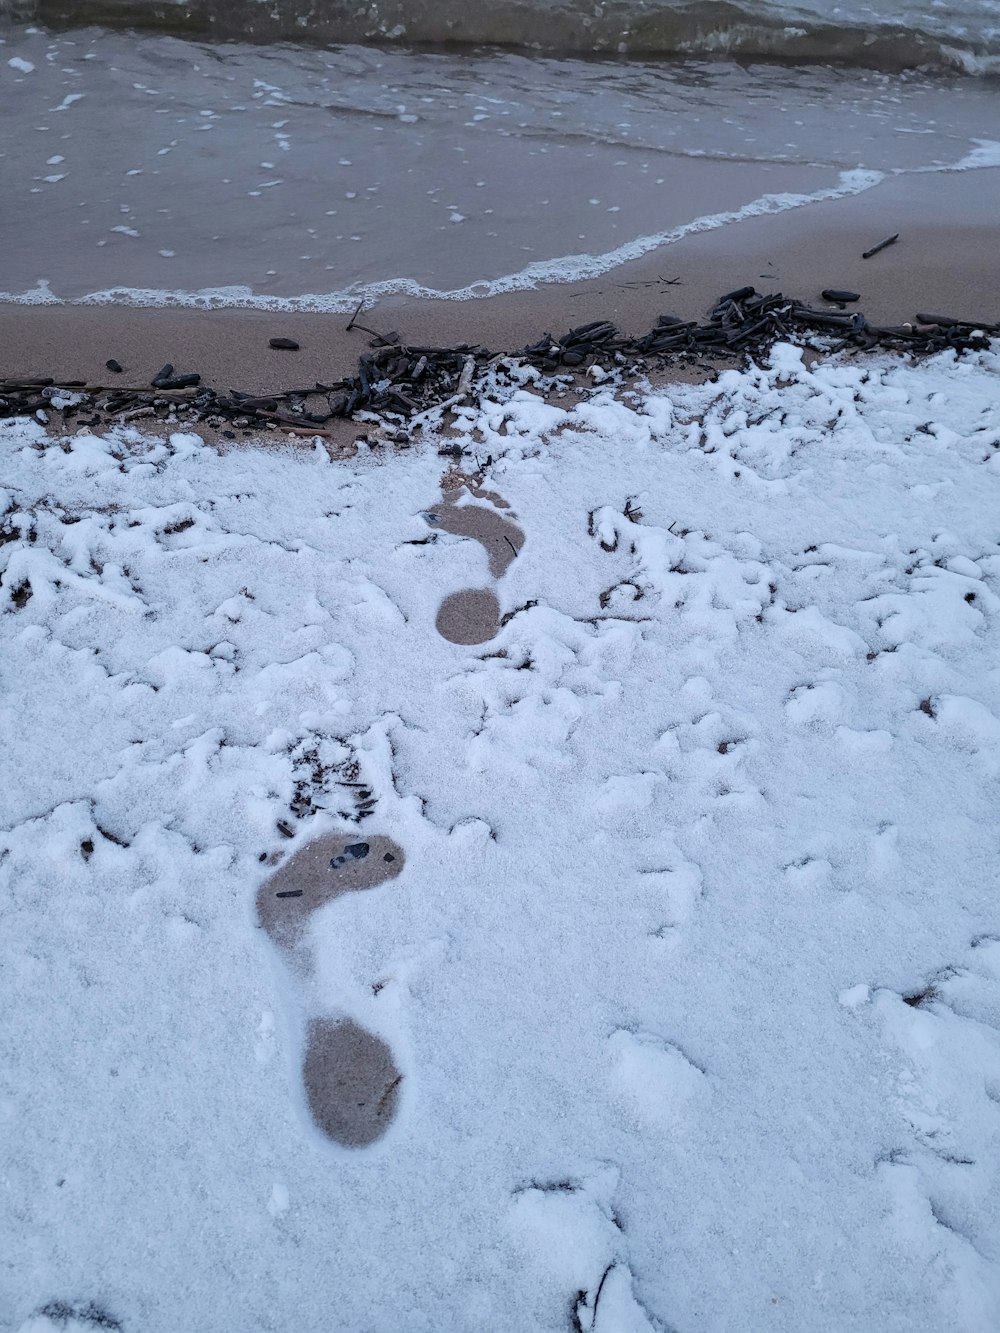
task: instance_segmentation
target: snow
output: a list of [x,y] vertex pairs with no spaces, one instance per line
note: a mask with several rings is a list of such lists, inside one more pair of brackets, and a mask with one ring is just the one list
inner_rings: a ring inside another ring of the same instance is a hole
[[[93,1330],[567,1330],[931,1330],[982,1333],[1000,1326],[1000,915],[995,888],[1000,706],[1000,350],[912,365],[888,358],[808,364],[784,346],[764,365],[700,386],[597,386],[575,407],[498,379],[482,402],[459,411],[458,441],[527,540],[498,580],[482,545],[430,525],[447,463],[433,447],[333,462],[323,446],[214,449],[190,433],[160,440],[129,430],[55,438],[33,420],[0,423],[0,735],[0,887],[6,907],[0,1021],[0,1162],[7,1204],[0,1222],[0,1327],[26,1333]],[[308,1018],[342,1014],[387,1044],[402,1076],[398,1113],[385,1136],[365,1150],[331,1144],[311,1122],[301,1073]],[[333,898],[309,920],[309,970],[293,979],[254,915],[257,891],[276,866],[323,834],[387,836],[406,854],[398,878]],[[493,587],[505,620],[495,640],[469,648],[447,642],[433,628],[441,599],[465,587]]]

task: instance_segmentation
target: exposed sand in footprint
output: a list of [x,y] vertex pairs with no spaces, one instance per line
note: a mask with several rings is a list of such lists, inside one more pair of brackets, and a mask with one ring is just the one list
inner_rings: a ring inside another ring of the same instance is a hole
[[331,1139],[345,1146],[362,1147],[370,1145],[385,1133],[394,1116],[402,1077],[385,1042],[349,1019],[334,1020],[323,1018],[310,1023],[304,1072],[308,1101],[316,1124]]
[[340,833],[324,835],[301,849],[259,888],[257,896],[257,909],[259,922],[276,946],[286,952],[292,951],[301,938],[305,923],[314,911],[343,894],[373,888],[397,876],[406,862],[402,849],[390,839],[382,835],[353,836]]
[[[386,1130],[394,1117],[402,1077],[385,1042],[349,1019],[315,1018],[309,1024],[303,1074],[310,1108],[316,1124],[328,1137],[346,1146],[361,1147],[376,1141]],[[374,888],[401,873],[405,859],[401,847],[384,835],[354,836],[341,833],[324,835],[305,846],[262,885],[256,896],[259,922],[291,966],[299,966],[298,950],[309,918],[314,911],[343,894]]]
[[435,509],[437,527],[452,534],[477,540],[487,551],[491,576],[500,578],[520,551],[525,539],[522,530],[494,509],[483,505],[458,505],[447,503]]
[[490,589],[465,589],[451,594],[442,601],[436,617],[436,627],[441,636],[454,644],[467,645],[479,644],[494,638],[500,627],[500,606],[495,594]]
[[[445,474],[442,483],[442,503],[424,517],[436,527],[453,535],[471,538],[479,542],[487,552],[491,577],[501,578],[524,545],[525,537],[520,528],[497,510],[510,508],[508,502],[494,492],[483,489],[478,479],[454,470]],[[436,629],[446,640],[459,645],[477,645],[491,640],[500,629],[500,608],[496,596],[487,588],[461,590],[446,597],[440,605],[436,619]],[[455,498],[464,490],[489,504],[458,505]]]

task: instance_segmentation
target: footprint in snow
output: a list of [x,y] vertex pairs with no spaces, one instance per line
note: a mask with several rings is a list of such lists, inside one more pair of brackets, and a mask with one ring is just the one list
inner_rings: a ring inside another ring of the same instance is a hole
[[[397,1107],[402,1076],[385,1041],[346,1016],[315,1015],[309,1019],[303,1072],[309,1109],[317,1126],[330,1140],[347,1147],[366,1147],[382,1137],[393,1120]],[[352,841],[342,835],[327,834],[302,847],[257,890],[257,913],[260,924],[292,970],[303,972],[307,928],[313,912],[343,895],[375,888],[399,875],[406,861],[400,847],[385,835],[368,835],[364,841]]]
[[[474,478],[451,474],[444,480],[442,504],[425,514],[426,521],[439,530],[478,541],[488,553],[490,575],[498,581],[519,553],[524,542],[524,534],[502,510],[509,508],[507,502],[493,492],[482,489]],[[500,606],[495,593],[489,588],[468,588],[451,594],[442,601],[436,617],[436,627],[441,636],[454,644],[467,645],[484,643],[493,638],[500,628]],[[457,500],[462,490],[466,490],[474,497],[487,503],[459,504]]]

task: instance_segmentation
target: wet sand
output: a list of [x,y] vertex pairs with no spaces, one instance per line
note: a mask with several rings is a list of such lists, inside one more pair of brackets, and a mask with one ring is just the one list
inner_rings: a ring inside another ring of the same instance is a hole
[[434,526],[454,535],[471,538],[479,542],[487,552],[490,572],[494,579],[500,578],[518,554],[524,542],[524,536],[520,529],[507,518],[484,504],[459,505],[448,503],[438,507],[428,518]]
[[436,629],[441,636],[453,644],[466,646],[482,644],[494,638],[500,627],[500,606],[496,596],[490,589],[463,589],[449,595],[443,600],[436,616]]
[[402,1077],[385,1042],[349,1019],[317,1019],[309,1025],[304,1072],[308,1102],[316,1124],[327,1137],[344,1146],[365,1147],[376,1141],[385,1133],[395,1114]]
[[[309,1020],[303,1072],[308,1102],[315,1124],[331,1140],[348,1147],[366,1147],[383,1135],[394,1117],[402,1078],[386,1042],[349,1018],[320,1016]],[[399,875],[406,859],[400,846],[384,835],[352,836],[341,833],[321,836],[301,849],[260,886],[257,896],[258,921],[289,966],[300,973],[309,970],[301,945],[311,914],[343,894],[375,888]]]
[[317,839],[304,847],[282,866],[258,889],[257,910],[260,923],[277,947],[286,951],[296,946],[312,913],[344,894],[376,887],[400,874],[406,861],[402,849],[390,839],[380,835],[351,838],[341,834],[332,834]]
[[[1000,168],[945,174],[910,174],[892,179],[866,193],[696,234],[595,279],[465,301],[389,297],[362,315],[362,323],[412,344],[482,344],[497,352],[517,351],[547,331],[556,334],[594,319],[608,318],[629,334],[645,332],[662,312],[701,317],[718,294],[746,283],[818,303],[824,287],[850,288],[862,294],[858,304],[872,323],[899,323],[922,311],[988,321],[1000,319],[1000,273],[996,261],[1000,229],[993,216],[1000,191]],[[144,385],[169,360],[180,374],[197,370],[212,387],[262,393],[334,380],[354,371],[358,355],[368,350],[368,334],[346,329],[349,317],[338,314],[289,314],[241,310],[139,309],[112,306],[0,306],[0,375],[49,375],[59,379]],[[861,253],[895,231],[900,241],[868,261]],[[271,350],[267,340],[284,335],[301,343],[297,352]],[[112,377],[104,366],[109,357],[121,362],[124,373]]]

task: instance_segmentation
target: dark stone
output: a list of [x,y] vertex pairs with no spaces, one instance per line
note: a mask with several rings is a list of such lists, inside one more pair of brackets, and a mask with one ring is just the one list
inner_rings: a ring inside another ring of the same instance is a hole
[[716,304],[716,309],[728,302],[733,301],[738,302],[757,294],[754,286],[745,286],[727,293],[720,297]]
[[158,377],[152,382],[154,387],[165,390],[173,390],[194,387],[200,383],[201,377],[197,372],[183,375],[163,378]]

